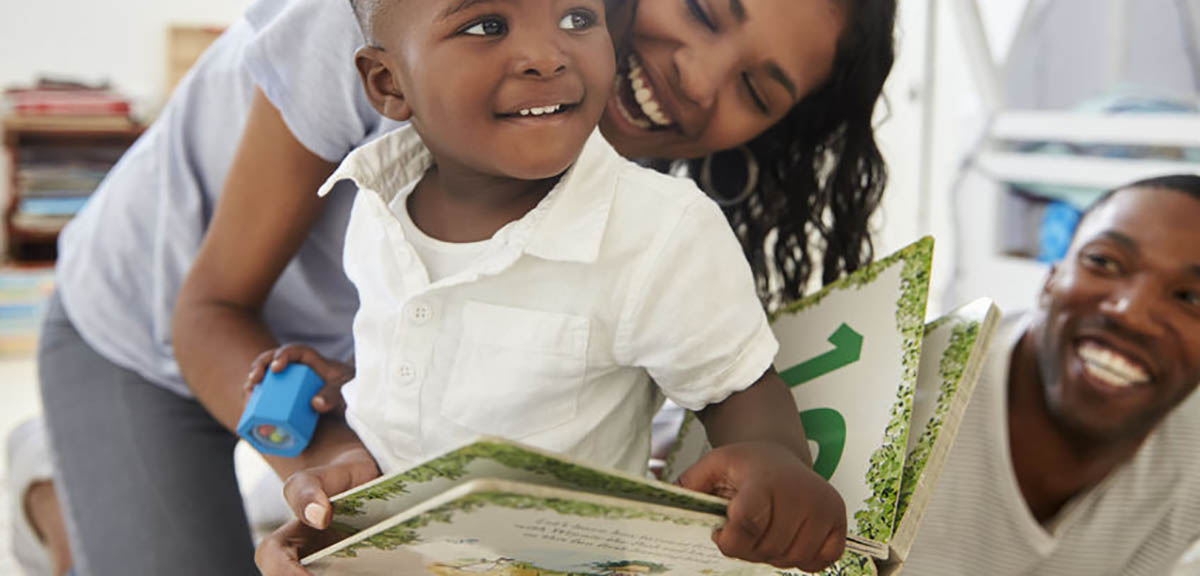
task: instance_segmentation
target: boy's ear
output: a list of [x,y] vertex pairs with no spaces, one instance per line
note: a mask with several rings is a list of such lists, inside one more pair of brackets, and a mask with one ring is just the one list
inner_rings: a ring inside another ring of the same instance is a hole
[[387,54],[380,48],[368,46],[360,49],[356,52],[355,61],[366,95],[373,107],[385,117],[401,122],[409,120],[412,115],[412,110],[404,94],[397,77],[388,61]]

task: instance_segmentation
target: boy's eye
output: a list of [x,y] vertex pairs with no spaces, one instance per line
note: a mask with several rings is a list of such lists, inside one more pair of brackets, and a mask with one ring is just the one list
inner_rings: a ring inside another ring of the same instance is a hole
[[589,13],[581,11],[576,11],[568,14],[559,23],[560,28],[566,30],[582,30],[592,27],[595,23],[595,17]]
[[481,36],[494,36],[501,35],[507,32],[507,24],[502,20],[498,18],[487,18],[477,22],[462,31],[463,34]]

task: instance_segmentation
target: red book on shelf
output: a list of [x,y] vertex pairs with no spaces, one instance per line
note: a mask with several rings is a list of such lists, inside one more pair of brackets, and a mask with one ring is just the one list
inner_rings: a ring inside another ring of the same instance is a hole
[[6,93],[13,114],[24,116],[128,116],[130,112],[130,104],[127,99],[113,92],[105,90],[52,90],[31,89],[27,90],[11,90]]

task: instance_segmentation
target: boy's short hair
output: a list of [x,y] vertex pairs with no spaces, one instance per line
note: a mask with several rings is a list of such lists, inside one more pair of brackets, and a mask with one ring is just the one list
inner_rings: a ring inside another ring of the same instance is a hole
[[369,44],[375,43],[371,24],[373,18],[376,14],[381,6],[387,0],[349,0],[349,1],[364,37]]

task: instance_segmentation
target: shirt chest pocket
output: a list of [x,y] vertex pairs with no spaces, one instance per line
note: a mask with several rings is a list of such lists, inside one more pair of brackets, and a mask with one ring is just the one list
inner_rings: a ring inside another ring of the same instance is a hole
[[579,396],[586,377],[589,319],[585,317],[507,307],[467,301],[463,314],[463,333],[441,406],[442,416],[475,432],[519,439],[556,427],[573,419],[577,413]]

